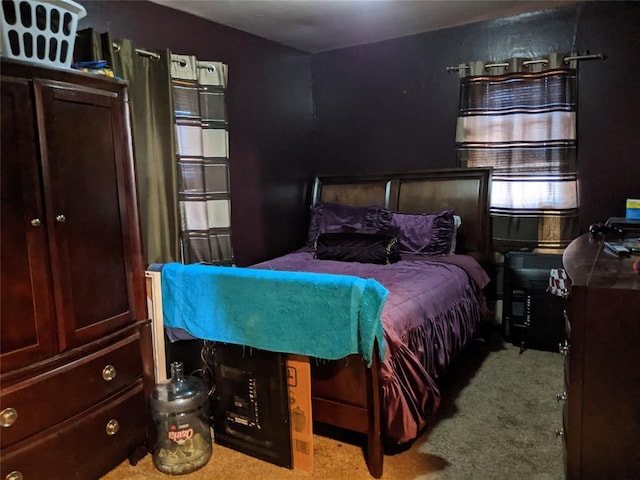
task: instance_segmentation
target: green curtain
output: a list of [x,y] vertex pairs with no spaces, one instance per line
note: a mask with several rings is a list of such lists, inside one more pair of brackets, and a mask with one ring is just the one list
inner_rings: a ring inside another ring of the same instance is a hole
[[179,237],[179,218],[177,206],[177,183],[174,159],[175,145],[173,130],[172,94],[170,74],[171,54],[168,50],[155,52],[140,50],[128,39],[113,41],[113,65],[115,74],[129,81],[129,90],[132,112],[134,141],[137,169],[139,198],[145,259],[146,263],[166,263],[180,260]]
[[116,76],[129,82],[128,90],[132,115],[132,131],[136,165],[138,196],[145,261],[146,264],[180,261],[179,221],[176,171],[174,157],[176,151],[173,127],[172,90],[171,81],[171,54],[168,50],[154,51],[138,48],[129,39],[113,40],[108,32],[99,34],[94,29],[86,29],[78,32],[74,53],[74,61],[87,61],[106,60]]

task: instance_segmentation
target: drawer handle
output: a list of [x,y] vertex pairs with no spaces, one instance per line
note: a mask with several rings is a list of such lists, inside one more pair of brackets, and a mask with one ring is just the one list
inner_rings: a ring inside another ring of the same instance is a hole
[[111,381],[116,377],[117,373],[116,368],[112,365],[107,365],[103,368],[102,372],[102,376],[105,381]]
[[13,408],[7,408],[0,411],[1,421],[1,426],[5,428],[9,427],[14,424],[18,417],[17,411]]
[[561,392],[563,393],[559,393],[556,395],[556,399],[558,403],[562,401],[566,401],[567,399],[567,393],[565,392]]
[[21,472],[17,471],[13,471],[6,475],[5,480],[23,480],[23,475]]
[[563,356],[567,356],[569,353],[569,349],[570,351],[569,345],[567,341],[563,342],[565,343],[560,343],[559,346],[559,351]]
[[106,433],[111,436],[117,434],[120,428],[119,422],[115,419],[112,419],[107,423],[106,428]]

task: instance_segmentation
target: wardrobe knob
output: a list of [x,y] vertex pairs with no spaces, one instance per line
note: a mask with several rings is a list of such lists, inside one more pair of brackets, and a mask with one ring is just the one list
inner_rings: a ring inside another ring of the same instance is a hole
[[567,399],[567,392],[557,393],[556,398],[558,403],[562,401],[566,401]]
[[30,222],[33,227],[37,227],[41,225],[41,220],[39,218],[35,218],[30,221]]
[[55,217],[57,222],[62,223],[66,222],[66,219],[65,215],[61,214],[60,214]]
[[564,429],[555,429],[555,436],[558,437],[563,437],[564,435]]
[[115,435],[119,430],[120,428],[119,423],[117,420],[113,419],[107,423],[106,428],[106,433],[111,436],[111,435]]
[[0,413],[1,422],[0,425],[3,427],[10,427],[17,420],[18,416],[17,411],[13,408],[4,408]]
[[117,373],[116,368],[112,365],[107,365],[103,368],[102,372],[102,376],[105,381],[110,381],[114,379],[116,377]]

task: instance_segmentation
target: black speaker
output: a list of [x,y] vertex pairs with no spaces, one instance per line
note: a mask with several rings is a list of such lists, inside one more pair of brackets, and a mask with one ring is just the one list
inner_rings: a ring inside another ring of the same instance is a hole
[[503,299],[503,321],[506,337],[515,345],[521,347],[521,352],[527,348],[558,351],[558,345],[564,338],[564,300],[560,297],[547,292],[551,268],[562,268],[562,254],[542,254],[526,252],[510,252],[505,255]]

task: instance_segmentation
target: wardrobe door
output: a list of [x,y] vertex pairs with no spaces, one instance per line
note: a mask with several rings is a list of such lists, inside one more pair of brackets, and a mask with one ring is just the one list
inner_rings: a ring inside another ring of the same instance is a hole
[[132,250],[128,216],[130,209],[127,200],[133,188],[127,181],[133,161],[127,147],[123,111],[122,90],[105,90],[58,82],[35,80],[35,89],[45,191],[57,317],[59,330],[59,348],[63,350],[98,338],[135,320],[134,306]]
[[0,362],[3,373],[38,361],[55,353],[57,347],[48,255],[45,212],[42,201],[38,162],[37,141],[30,82],[25,79],[2,77],[1,94],[0,176],[1,180],[0,251],[0,288],[1,296],[0,319]]

